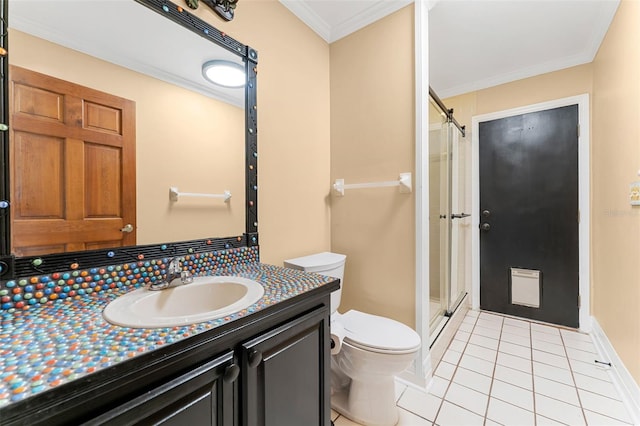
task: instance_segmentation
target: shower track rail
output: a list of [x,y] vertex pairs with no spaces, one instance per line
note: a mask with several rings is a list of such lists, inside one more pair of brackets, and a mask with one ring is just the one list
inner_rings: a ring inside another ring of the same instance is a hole
[[447,109],[445,105],[435,92],[430,86],[429,89],[429,94],[432,98],[446,115],[449,122],[451,122],[458,128],[464,138],[466,135],[466,126],[464,125],[461,126],[453,116],[454,112],[453,108]]

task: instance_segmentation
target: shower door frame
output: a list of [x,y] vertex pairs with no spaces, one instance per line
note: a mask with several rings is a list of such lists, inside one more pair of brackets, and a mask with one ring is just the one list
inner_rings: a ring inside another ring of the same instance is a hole
[[578,147],[578,208],[580,217],[579,226],[579,242],[578,246],[579,256],[579,293],[581,300],[579,311],[579,331],[590,332],[592,328],[592,323],[590,315],[590,294],[589,290],[590,278],[590,210],[589,205],[590,183],[589,157],[590,143],[589,94],[583,94],[575,96],[504,110],[472,117],[472,186],[471,190],[472,196],[471,207],[472,229],[471,254],[472,258],[471,295],[471,309],[480,309],[480,249],[479,180],[479,123],[533,112],[537,112],[572,105],[578,105],[579,134]]
[[[453,215],[463,212],[460,196],[464,197],[466,193],[464,183],[461,179],[460,172],[462,168],[461,145],[467,141],[451,121],[446,119],[438,125],[430,122],[429,129],[429,168],[438,162],[439,180],[437,185],[439,189],[439,217],[437,218],[439,231],[439,279],[440,283],[439,298],[440,309],[437,314],[447,318],[453,314],[467,291],[464,281],[459,278],[461,269],[466,267],[459,264],[461,240],[463,237],[464,218],[454,220]],[[430,310],[429,315],[430,332],[438,328],[435,324],[436,314]],[[432,292],[433,278],[430,274],[429,287],[429,303],[432,307]],[[436,220],[433,210],[429,210],[430,230],[432,222]],[[439,130],[438,141],[431,140],[433,130]],[[439,151],[434,154],[431,150],[435,144],[439,144]],[[431,196],[432,183],[430,178],[429,182],[430,194],[430,202],[434,200]],[[430,254],[430,263],[429,268],[431,272],[434,265]],[[457,293],[454,295],[454,283]],[[434,336],[430,334],[430,342]]]

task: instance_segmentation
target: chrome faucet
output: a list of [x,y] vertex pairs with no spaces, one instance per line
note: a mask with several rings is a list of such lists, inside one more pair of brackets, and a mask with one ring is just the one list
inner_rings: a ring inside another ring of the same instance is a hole
[[152,291],[162,290],[190,283],[193,281],[193,277],[190,272],[182,270],[179,259],[171,257],[167,263],[166,272],[166,276],[164,280],[151,283],[147,288]]

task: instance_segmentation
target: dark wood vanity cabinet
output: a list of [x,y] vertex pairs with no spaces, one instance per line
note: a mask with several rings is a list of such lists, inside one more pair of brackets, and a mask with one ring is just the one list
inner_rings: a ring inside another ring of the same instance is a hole
[[324,426],[330,424],[330,389],[328,376],[330,367],[329,334],[329,326],[325,320],[326,313],[322,311],[313,311],[308,314],[280,326],[245,342],[240,347],[241,371],[240,393],[242,426],[284,426],[319,425]]
[[224,353],[184,374],[157,387],[89,421],[90,425],[112,425],[221,426],[324,426],[330,424],[330,398],[328,381],[329,361],[328,335],[329,329],[326,320],[326,308],[314,310],[277,326],[238,344],[235,350]]
[[234,386],[240,370],[234,359],[233,352],[230,351],[198,367],[103,414],[89,421],[85,425],[163,425],[167,426],[234,425],[236,408],[234,401]]

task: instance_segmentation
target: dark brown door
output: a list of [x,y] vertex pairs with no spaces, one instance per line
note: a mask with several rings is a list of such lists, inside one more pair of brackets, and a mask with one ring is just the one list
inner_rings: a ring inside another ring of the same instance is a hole
[[[480,304],[482,309],[573,327],[579,327],[578,191],[578,105],[574,105],[479,123],[480,227]],[[538,304],[531,303],[531,293],[522,298],[523,290],[538,292]]]
[[[111,247],[136,244],[135,102],[18,67],[12,66],[10,70],[11,110],[11,152],[12,252],[18,255],[34,255]],[[130,224],[133,232],[121,231]]]

